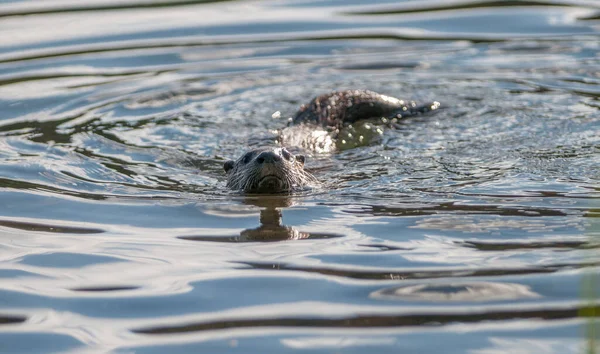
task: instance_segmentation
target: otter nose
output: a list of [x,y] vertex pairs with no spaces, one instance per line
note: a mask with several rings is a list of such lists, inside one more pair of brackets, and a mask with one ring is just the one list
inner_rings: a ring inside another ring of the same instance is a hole
[[273,163],[278,161],[282,159],[280,156],[274,152],[270,151],[264,151],[260,153],[256,159],[256,162],[260,164],[265,163]]

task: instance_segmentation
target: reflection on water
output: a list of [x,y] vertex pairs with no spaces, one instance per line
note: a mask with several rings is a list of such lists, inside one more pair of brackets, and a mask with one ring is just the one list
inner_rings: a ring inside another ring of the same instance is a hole
[[323,239],[335,237],[343,237],[343,235],[330,234],[326,233],[315,233],[303,232],[292,226],[287,226],[282,224],[282,208],[291,207],[294,203],[292,197],[276,196],[257,196],[243,198],[243,204],[260,208],[260,226],[256,228],[243,230],[239,236],[233,236],[229,237],[202,235],[196,236],[179,236],[180,239],[199,241],[228,242],[268,242],[289,240],[314,239]]
[[373,297],[385,299],[417,299],[421,301],[492,301],[525,298],[534,298],[540,296],[533,292],[528,287],[518,284],[477,282],[479,283],[461,284],[421,284],[417,285],[383,289],[371,294]]
[[[600,148],[599,5],[589,1],[343,1],[339,0],[231,1],[99,0],[17,0],[0,2],[0,192],[0,351],[9,353],[86,352],[140,353],[191,352],[288,353],[294,352],[461,353],[590,353],[598,351],[598,215]],[[370,144],[333,153],[306,152],[308,169],[323,183],[324,189],[288,196],[244,196],[226,190],[222,163],[257,145],[272,144],[297,108],[320,93],[351,88],[369,89],[408,100],[443,102],[438,114],[401,119],[392,127],[376,124],[377,140]]]
[[556,320],[577,317],[578,311],[590,311],[597,313],[600,308],[590,308],[586,307],[581,309],[563,309],[559,310],[545,309],[534,311],[523,311],[513,312],[507,311],[465,315],[439,314],[434,315],[423,314],[403,316],[383,315],[377,315],[338,319],[289,319],[283,318],[272,320],[232,321],[216,323],[202,323],[173,327],[160,327],[136,330],[137,333],[158,335],[162,334],[183,333],[232,328],[247,327],[339,327],[347,328],[360,327],[366,328],[420,326],[438,326],[458,322],[468,323],[494,320],[498,321],[520,319],[539,319]]

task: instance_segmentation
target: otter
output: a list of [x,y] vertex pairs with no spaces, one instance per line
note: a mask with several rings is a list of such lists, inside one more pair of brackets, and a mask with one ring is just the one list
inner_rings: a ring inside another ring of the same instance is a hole
[[[288,126],[278,132],[278,142],[282,145],[297,146],[317,152],[329,152],[342,148],[339,143],[351,148],[361,144],[365,146],[364,137],[372,129],[367,125],[367,133],[357,136],[358,143],[350,144],[339,136],[354,137],[352,125],[358,122],[376,119],[386,124],[394,126],[398,119],[435,110],[441,106],[438,102],[418,105],[413,101],[407,101],[366,90],[348,90],[333,92],[316,97],[306,105],[302,105],[289,122]],[[294,155],[284,147],[263,147],[248,151],[238,159],[225,162],[224,169],[227,175],[227,187],[247,193],[269,194],[282,193],[290,193],[305,188],[319,185],[318,179],[304,169],[305,155]]]
[[227,183],[228,187],[235,190],[241,190],[246,193],[276,193],[289,192],[312,185],[318,185],[319,183],[315,177],[304,169],[305,156],[301,155],[294,155],[285,148],[275,147],[266,147],[252,150],[246,153],[236,161],[227,161],[224,165],[224,169],[228,176]]

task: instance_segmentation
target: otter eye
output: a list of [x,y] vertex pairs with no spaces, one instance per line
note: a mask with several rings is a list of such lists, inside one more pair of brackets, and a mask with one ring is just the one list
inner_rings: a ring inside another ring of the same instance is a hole
[[303,164],[305,163],[305,156],[303,155],[297,155],[296,157],[296,161],[298,161]]
[[244,155],[243,160],[242,160],[244,164],[246,164],[250,162],[252,158],[252,153],[248,153]]
[[291,159],[293,155],[288,151],[286,150],[288,149],[283,148],[281,151],[282,156],[287,160],[291,160]]
[[235,162],[231,160],[228,161],[224,163],[224,169],[226,173],[233,169]]

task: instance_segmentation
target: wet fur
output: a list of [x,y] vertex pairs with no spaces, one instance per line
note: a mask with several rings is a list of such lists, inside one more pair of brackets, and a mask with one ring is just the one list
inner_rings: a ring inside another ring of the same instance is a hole
[[[407,116],[424,113],[438,108],[440,103],[434,102],[420,106],[411,101],[406,101],[365,90],[347,90],[322,95],[315,98],[307,105],[303,105],[290,121],[293,126],[282,130],[279,137],[281,142],[311,149],[315,151],[329,152],[335,149],[335,142],[342,128],[347,125],[362,120],[385,117],[396,120]],[[316,178],[304,170],[304,156],[293,156],[285,148],[270,147],[249,151],[237,160],[225,162],[224,168],[227,174],[227,187],[247,193],[275,193],[290,192],[307,186],[319,184]],[[267,163],[258,163],[257,158],[264,152],[268,152],[278,156],[278,160]],[[267,176],[275,176],[277,185],[273,185],[273,177],[268,184],[261,185],[261,180]]]
[[[284,148],[270,147],[251,150],[235,161],[229,161],[225,163],[224,167],[227,174],[227,187],[236,190],[241,190],[246,193],[278,193],[291,192],[312,185],[316,185],[319,183],[313,175],[304,170],[304,155],[295,156],[289,152]],[[272,176],[280,180],[280,185],[276,188],[272,190],[263,190],[260,183],[263,178]],[[272,152],[281,158],[277,161],[273,162],[258,163],[258,159],[262,152]]]

